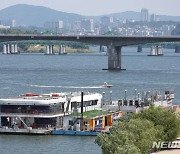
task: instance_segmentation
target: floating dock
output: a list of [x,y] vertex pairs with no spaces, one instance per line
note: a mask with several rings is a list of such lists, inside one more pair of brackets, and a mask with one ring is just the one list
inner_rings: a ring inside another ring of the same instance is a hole
[[3,134],[15,134],[18,135],[16,134],[29,135],[50,135],[51,134],[51,130],[39,129],[17,129],[4,127],[2,128],[0,128],[0,133]]
[[51,134],[54,135],[66,135],[81,136],[97,136],[100,132],[101,131],[96,132],[98,131],[94,132],[96,131],[92,132],[94,131],[81,131],[67,130],[52,130]]

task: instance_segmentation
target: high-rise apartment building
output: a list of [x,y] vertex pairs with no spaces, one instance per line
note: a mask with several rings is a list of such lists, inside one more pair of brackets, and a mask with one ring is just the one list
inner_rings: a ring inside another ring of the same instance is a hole
[[16,27],[16,20],[12,20],[11,27]]
[[59,30],[63,28],[63,21],[61,20],[57,21],[49,21],[44,24],[44,27],[47,29],[58,32]]
[[143,8],[141,11],[141,21],[146,22],[150,21],[149,20],[149,14],[148,9]]
[[71,27],[72,31],[76,32],[81,30],[81,21],[77,21],[73,22],[73,23]]
[[158,21],[158,16],[155,14],[151,14],[150,19],[151,22],[155,22]]
[[63,28],[63,22],[64,21],[60,20],[58,22],[58,28],[61,29]]
[[112,23],[114,22],[114,18],[111,16],[104,16],[102,17],[101,18],[101,24],[104,26],[108,26]]
[[93,19],[88,20],[90,19],[85,19],[81,21],[81,28],[86,31],[91,32],[95,31],[94,30],[94,24]]

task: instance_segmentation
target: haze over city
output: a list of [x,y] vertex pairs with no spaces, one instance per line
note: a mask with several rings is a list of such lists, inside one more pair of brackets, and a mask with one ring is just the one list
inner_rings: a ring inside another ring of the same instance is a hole
[[90,1],[84,0],[65,0],[67,1],[61,0],[30,0],[32,1],[26,0],[18,0],[8,1],[0,0],[1,6],[0,4],[0,9],[3,9],[10,6],[18,4],[26,4],[42,6],[48,7],[56,10],[61,11],[72,13],[75,13],[83,15],[93,15],[91,16],[102,15],[112,13],[116,13],[126,11],[134,11],[141,12],[139,11],[143,8],[147,8],[148,9],[150,13],[154,13],[162,15],[166,15],[179,16],[180,14],[180,8],[179,10],[180,1],[178,0],[165,0],[167,1],[161,0],[110,0],[88,0]]

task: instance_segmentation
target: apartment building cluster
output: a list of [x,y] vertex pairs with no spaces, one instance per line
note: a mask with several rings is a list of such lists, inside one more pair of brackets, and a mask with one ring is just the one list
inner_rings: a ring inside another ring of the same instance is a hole
[[[166,22],[160,21],[159,16],[155,14],[150,14],[148,10],[148,9],[143,8],[140,14],[139,19],[121,19],[120,17],[116,16],[109,16],[93,17],[89,17],[76,21],[71,21],[65,20],[65,21],[60,19],[56,21],[48,21],[44,23],[43,27],[39,28],[37,28],[40,32],[44,32],[49,31],[47,32],[55,34],[76,35],[114,35],[135,36],[133,35],[142,36],[167,36],[171,35],[171,33],[176,27],[177,23],[175,22]],[[11,20],[7,21],[0,21],[0,29],[5,28],[11,28],[16,27],[16,21],[14,20]]]
[[3,20],[1,21],[0,19],[0,29],[8,29],[12,28],[16,26],[16,21],[14,20]]
[[[65,32],[65,34],[78,35],[102,35],[107,34],[116,35],[135,36],[133,35],[142,36],[167,36],[171,35],[171,32],[175,29],[176,25],[176,23],[170,22],[166,22],[162,23],[159,19],[158,15],[154,14],[149,14],[149,12],[147,9],[143,9],[142,8],[140,16],[138,21],[131,19],[122,20],[119,18],[111,16],[103,16],[98,19],[84,19],[71,23],[64,23],[63,21],[53,22],[49,22],[45,24],[45,27],[50,29],[54,31],[56,30],[57,31]],[[63,29],[67,30],[63,31]]]
[[97,35],[108,34],[132,36],[134,35],[143,36],[167,36],[171,35],[171,32],[176,28],[176,24],[172,22],[168,22],[163,24],[156,24],[161,22],[160,21],[159,16],[153,13],[154,14],[149,14],[149,11],[146,9],[142,9],[141,12],[138,22],[132,19],[120,20],[122,19],[111,16],[104,16],[99,19],[101,20],[97,22],[93,22],[93,19],[89,20],[86,19],[88,27],[92,27],[91,28],[84,28],[83,32],[82,29],[83,26],[82,21],[77,22],[74,24],[76,28],[73,27],[71,32],[74,34],[78,34],[78,32],[81,34],[88,34]]

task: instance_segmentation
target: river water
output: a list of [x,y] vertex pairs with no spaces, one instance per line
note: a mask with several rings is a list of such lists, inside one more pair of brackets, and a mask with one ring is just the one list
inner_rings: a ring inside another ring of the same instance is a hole
[[[18,95],[29,92],[38,93],[44,93],[66,91],[78,91],[76,90],[105,92],[104,96],[107,101],[110,97],[113,99],[123,98],[125,88],[127,91],[127,97],[130,98],[134,97],[134,89],[137,89],[137,92],[141,93],[144,91],[159,91],[163,94],[165,90],[174,90],[175,94],[174,104],[180,104],[180,54],[174,52],[174,50],[168,49],[164,49],[164,56],[154,57],[148,55],[150,49],[143,49],[143,53],[137,53],[137,48],[123,48],[122,57],[122,67],[126,69],[126,71],[104,71],[103,68],[107,68],[107,56],[99,53],[81,54],[55,55],[31,54],[9,55],[0,55],[0,98],[4,98]],[[0,145],[1,153],[36,153],[40,154],[49,153],[63,153],[67,154],[74,153],[80,153],[84,154],[93,153],[101,153],[100,149],[94,142],[95,137],[61,136],[28,136],[4,135],[0,135]],[[110,89],[78,89],[40,88],[29,86],[31,85],[76,86],[98,86],[104,84],[102,83],[106,82],[114,86]],[[109,94],[111,90],[113,94]]]

